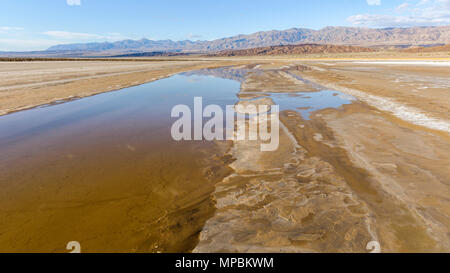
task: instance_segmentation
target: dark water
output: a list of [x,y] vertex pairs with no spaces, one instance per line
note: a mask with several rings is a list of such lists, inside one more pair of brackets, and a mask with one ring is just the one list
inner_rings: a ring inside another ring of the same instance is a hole
[[[228,174],[227,165],[229,159],[224,156],[227,144],[201,141],[176,142],[172,140],[170,129],[174,120],[170,117],[173,106],[184,103],[193,109],[193,98],[199,96],[203,98],[203,105],[215,104],[223,107],[236,104],[243,72],[235,70],[214,70],[207,73],[188,73],[146,84],[64,103],[23,111],[0,117],[0,246],[0,252],[66,252],[66,244],[70,241],[79,241],[84,252],[182,252],[191,250],[196,244],[200,230],[214,212],[214,204],[211,195],[215,183]],[[307,119],[312,111],[350,103],[350,99],[337,92],[322,91],[291,94],[269,94],[281,110],[299,110]]]
[[[307,81],[295,74],[290,73],[288,74],[322,91],[312,92],[302,92],[302,90],[297,90],[300,92],[292,93],[278,93],[264,92],[265,95],[269,95],[276,105],[280,105],[280,111],[289,110],[296,110],[301,114],[303,118],[309,120],[310,114],[316,111],[328,108],[338,108],[344,105],[353,103],[356,99],[354,97],[338,91],[330,90],[326,90],[321,86],[309,81]],[[248,72],[264,74],[259,70],[240,69],[228,68],[220,68],[218,69],[206,69],[184,73],[184,75],[206,75],[230,79],[241,82],[245,82],[245,76]],[[259,93],[252,93],[256,95]]]
[[171,125],[170,114],[172,107],[179,104],[193,105],[193,97],[202,96],[204,104],[217,104],[223,106],[229,104],[233,105],[237,100],[236,95],[239,90],[239,83],[229,80],[207,76],[187,76],[177,75],[170,78],[151,83],[129,88],[114,92],[106,93],[66,103],[19,112],[0,117],[0,145],[5,149],[4,145],[9,145],[32,138],[40,137],[51,132],[52,134],[69,130],[81,130],[88,133],[92,128],[98,129],[116,127],[114,128],[128,127],[133,123],[141,128],[161,128],[159,127]]
[[214,143],[200,142],[174,142],[170,134],[170,128],[175,119],[170,118],[172,107],[178,104],[185,104],[192,107],[194,96],[203,96],[203,104],[232,105],[236,103],[240,84],[234,81],[207,76],[188,76],[178,75],[155,82],[52,106],[37,108],[0,117],[0,241],[0,251],[51,251],[64,252],[68,241],[79,241],[84,251],[136,251],[140,252],[173,251],[188,251],[195,245],[196,237],[206,219],[210,217],[214,208],[210,195],[216,182],[226,174],[221,156],[223,152]]

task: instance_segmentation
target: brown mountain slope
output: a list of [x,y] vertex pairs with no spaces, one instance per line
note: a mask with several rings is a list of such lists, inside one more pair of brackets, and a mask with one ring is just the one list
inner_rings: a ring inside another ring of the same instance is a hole
[[233,49],[244,49],[280,45],[309,44],[323,44],[346,45],[360,46],[401,45],[421,45],[441,43],[450,43],[450,26],[442,26],[438,27],[423,27],[373,29],[369,28],[339,27],[328,27],[318,30],[302,29],[295,28],[282,31],[268,31],[245,35],[240,35],[233,37],[220,39],[203,43],[195,46],[203,50],[214,51]]
[[403,50],[403,52],[413,53],[417,53],[436,52],[450,52],[450,44],[446,44],[448,45],[429,47],[419,47],[411,48]]
[[117,56],[117,52],[134,53],[158,51],[209,52],[216,52],[224,50],[234,50],[283,45],[308,44],[327,44],[361,46],[402,46],[440,44],[445,44],[450,43],[450,26],[440,26],[438,27],[385,28],[381,29],[346,27],[327,27],[317,30],[302,28],[294,28],[280,31],[276,30],[259,32],[251,34],[241,35],[219,39],[211,41],[173,41],[169,40],[155,41],[144,39],[137,41],[129,40],[107,43],[70,44],[51,47],[49,51],[81,51],[104,52],[114,51]]
[[354,46],[329,45],[311,44],[303,44],[301,45],[295,45],[275,46],[254,48],[250,49],[238,50],[230,50],[222,51],[211,56],[245,56],[268,55],[294,55],[309,54],[332,53],[347,53],[370,52],[374,52],[374,49]]

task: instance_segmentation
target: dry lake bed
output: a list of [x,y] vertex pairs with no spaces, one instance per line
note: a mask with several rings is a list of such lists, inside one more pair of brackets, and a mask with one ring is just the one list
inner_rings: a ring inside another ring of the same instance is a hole
[[[450,252],[450,66],[448,61],[417,61],[307,60],[266,58],[243,59],[174,58],[170,61],[159,60],[143,61],[1,62],[0,68],[0,250],[4,252],[67,252],[66,244],[71,241],[79,241],[83,252],[367,252],[367,243],[377,241],[383,252]],[[254,101],[280,105],[280,145],[276,151],[260,152],[260,141],[174,141],[171,136],[171,109],[178,104],[191,105],[194,97],[202,97],[205,103],[222,107]]]

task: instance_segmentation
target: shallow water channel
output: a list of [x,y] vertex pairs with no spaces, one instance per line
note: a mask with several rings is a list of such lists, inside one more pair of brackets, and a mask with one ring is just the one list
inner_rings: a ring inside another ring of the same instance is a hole
[[[175,142],[171,137],[170,128],[175,119],[171,118],[171,111],[174,105],[183,104],[192,107],[194,97],[202,96],[204,105],[215,104],[223,107],[236,104],[240,81],[198,73],[178,75],[154,82],[64,103],[31,109],[0,117],[0,251],[11,252],[67,252],[66,244],[71,241],[79,241],[83,252],[184,252],[194,248],[203,223],[214,214],[214,203],[210,196],[216,182],[222,179],[231,171],[226,167],[230,159],[224,156],[228,143],[221,145],[204,141],[189,141]],[[332,90],[306,94],[273,94],[273,100],[284,109],[299,110],[307,119],[310,112],[328,107],[337,107],[350,101]]]

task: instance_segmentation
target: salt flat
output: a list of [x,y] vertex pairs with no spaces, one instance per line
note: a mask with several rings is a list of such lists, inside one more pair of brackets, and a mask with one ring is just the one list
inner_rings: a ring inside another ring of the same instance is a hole
[[[61,99],[76,99],[160,79],[184,71],[193,76],[198,74],[234,80],[240,91],[236,96],[243,104],[255,103],[282,104],[279,150],[263,154],[259,142],[211,143],[203,148],[182,146],[168,150],[169,145],[163,141],[156,144],[147,142],[155,133],[139,123],[142,117],[133,115],[132,111],[119,115],[117,105],[128,107],[122,100],[112,105],[105,100],[114,122],[102,123],[103,114],[89,116],[92,109],[87,105],[78,115],[88,115],[84,121],[88,125],[98,123],[93,130],[63,130],[55,136],[43,126],[39,127],[46,134],[30,137],[23,149],[15,149],[14,142],[4,141],[1,177],[7,186],[3,188],[2,206],[10,209],[0,212],[0,216],[10,229],[0,232],[1,242],[16,251],[27,250],[30,245],[45,251],[59,251],[72,223],[65,220],[67,215],[90,224],[75,234],[90,243],[84,250],[132,251],[141,252],[189,251],[208,252],[224,251],[255,252],[365,252],[368,241],[379,241],[384,252],[449,252],[450,204],[448,198],[450,194],[449,78],[450,67],[410,62],[369,62],[320,59],[311,61],[285,58],[243,58],[217,59],[200,58],[167,62],[55,62],[1,63],[0,109],[4,114]],[[108,221],[91,221],[100,212],[110,216],[121,231],[104,224]],[[186,187],[183,172],[195,174],[195,181],[211,181],[203,186],[192,182]],[[19,233],[41,238],[31,243],[14,240]],[[130,107],[151,110],[145,102],[135,98]],[[115,240],[114,244],[104,243],[115,238],[117,232],[129,235],[126,240]],[[62,242],[46,243],[45,233],[60,238]],[[197,166],[189,159],[201,152]],[[114,96],[131,95],[123,89]],[[176,162],[178,172],[173,172],[170,162]],[[72,119],[63,119],[62,123],[70,126]],[[130,118],[128,123],[117,122],[126,117]],[[52,147],[43,153],[42,145]],[[67,198],[67,193],[73,193],[74,200]],[[67,114],[63,111],[49,117]],[[156,96],[151,102],[157,106]],[[41,226],[37,231],[33,223]],[[155,117],[155,121],[166,121]]]

